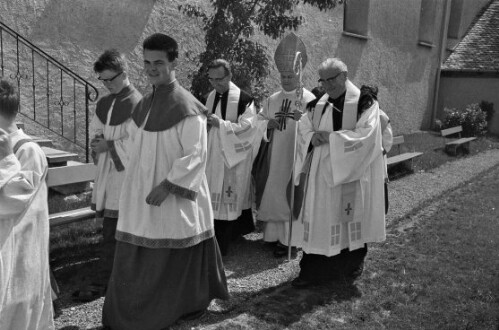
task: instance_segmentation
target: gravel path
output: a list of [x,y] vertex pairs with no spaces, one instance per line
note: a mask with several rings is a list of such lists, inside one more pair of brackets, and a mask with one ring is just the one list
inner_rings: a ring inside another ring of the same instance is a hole
[[[259,301],[269,296],[276,296],[289,294],[289,287],[288,282],[297,275],[300,252],[291,262],[287,262],[283,259],[276,259],[271,256],[272,248],[261,242],[262,235],[258,233],[253,233],[238,241],[231,247],[233,251],[224,260],[229,287],[232,296],[230,300],[226,302],[216,301],[212,303],[207,314],[200,319],[194,321],[178,323],[171,328],[176,330],[193,329],[215,329],[222,325],[227,329],[232,328],[246,329],[253,316],[248,311],[258,305]],[[398,226],[402,219],[407,222],[407,216],[425,207],[430,202],[448,191],[467,183],[475,177],[499,165],[499,149],[494,149],[477,155],[459,159],[428,172],[415,173],[390,182],[389,187],[390,209],[387,219],[388,227]],[[72,330],[83,329],[100,329],[100,321],[103,298],[85,304],[73,303],[67,291],[61,298],[62,313],[56,320],[56,329]],[[303,291],[299,297],[294,290],[293,300],[301,300],[305,303],[312,298]]]
[[453,189],[486,171],[499,164],[499,149],[493,149],[473,156],[460,159],[445,164],[437,168],[427,172],[415,173],[389,183],[389,194],[390,208],[387,218],[388,225],[425,205],[429,201],[439,196],[449,190]]

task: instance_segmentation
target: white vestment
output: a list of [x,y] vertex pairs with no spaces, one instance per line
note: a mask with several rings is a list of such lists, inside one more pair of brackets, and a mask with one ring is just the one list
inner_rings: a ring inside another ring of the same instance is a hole
[[[44,153],[39,146],[32,142],[24,143],[17,151],[15,155],[10,155],[0,160],[0,329],[17,330],[54,329],[49,267],[49,223],[47,197],[47,187],[45,181],[47,164]],[[18,141],[30,138],[21,130],[10,134],[13,147]]]
[[[279,241],[283,244],[287,244],[288,227],[288,223],[290,215],[290,208],[286,193],[287,187],[290,181],[294,159],[294,153],[297,124],[293,118],[286,118],[286,126],[283,130],[275,129],[272,132],[272,137],[268,157],[270,157],[270,166],[268,176],[263,193],[257,217],[258,220],[267,222],[265,226],[264,235],[264,241]],[[295,90],[288,92],[284,91],[280,91],[270,96],[263,104],[263,108],[259,114],[259,120],[268,123],[269,119],[276,119],[276,113],[282,111],[282,105],[284,100],[290,100],[291,104],[288,112],[292,115],[297,108],[296,102],[298,98]],[[301,110],[305,109],[306,104],[316,98],[310,91],[303,89],[303,96],[301,102]],[[269,141],[266,135],[265,140]]]
[[[342,131],[333,131],[333,117],[336,111],[327,101],[329,96],[325,94],[316,105],[315,110],[302,117],[299,123],[299,137],[297,141],[297,157],[295,165],[295,184],[298,184],[300,171],[309,168],[304,200],[299,219],[293,229],[302,234],[300,239],[294,242],[297,246],[301,246],[306,253],[333,256],[346,248],[353,250],[363,247],[365,243],[383,241],[385,237],[385,224],[383,184],[385,171],[382,150],[382,137],[379,106],[377,102],[363,113],[357,122],[357,103],[359,90],[348,80],[343,113]],[[311,159],[307,157],[307,151],[314,131],[330,131],[329,142],[314,148]],[[325,106],[325,112],[320,115]]]
[[[236,220],[244,210],[252,207],[251,185],[251,170],[255,153],[254,143],[260,142],[257,138],[262,136],[258,134],[256,113],[253,101],[249,103],[242,114],[238,117],[238,107],[241,90],[231,82],[229,88],[225,120],[222,119],[221,109],[222,101],[218,102],[215,113],[219,118],[220,128],[212,126],[208,134],[208,157],[206,169],[206,174],[210,190],[214,216],[216,220]],[[206,104],[209,112],[212,107],[215,94],[214,91],[208,97]]]
[[92,197],[92,207],[100,216],[118,218],[119,200],[122,185],[125,175],[125,170],[118,171],[114,161],[119,161],[126,169],[128,159],[125,148],[125,141],[127,137],[127,127],[131,120],[131,118],[118,125],[108,125],[114,109],[114,101],[108,113],[106,123],[101,122],[97,115],[94,116],[90,124],[90,136],[94,137],[103,133],[104,139],[111,142],[117,159],[113,160],[111,150],[97,154],[97,170]]
[[[197,114],[187,116],[170,128],[159,131],[149,131],[145,129],[147,118],[139,128],[133,119],[130,123],[128,129],[127,151],[129,158],[122,187],[119,206],[119,218],[117,226],[116,240],[148,248],[186,248],[196,245],[205,240],[214,236],[213,216],[208,187],[205,174],[207,133],[206,132],[206,117],[194,106],[191,110]],[[164,88],[157,88],[158,98],[162,95],[169,95],[169,100],[195,99],[175,81]],[[154,206],[146,203],[146,198],[152,190],[161,183],[169,193],[160,206]],[[168,111],[169,107],[185,106],[184,102],[175,104],[173,102],[169,104],[157,104],[158,110]],[[141,100],[145,105],[151,104],[155,96],[147,95]],[[199,107],[205,108],[199,102]]]

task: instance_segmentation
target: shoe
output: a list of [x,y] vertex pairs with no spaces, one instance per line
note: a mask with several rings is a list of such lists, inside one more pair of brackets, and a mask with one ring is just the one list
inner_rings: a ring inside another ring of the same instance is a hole
[[299,277],[295,279],[291,282],[291,284],[292,286],[299,289],[312,287],[316,285],[315,283],[305,280]]
[[91,284],[79,290],[77,290],[72,293],[72,297],[73,297],[75,301],[84,302],[89,302],[97,299],[105,295],[106,290],[106,286],[97,284]]
[[185,321],[189,321],[197,319],[201,317],[206,313],[206,309],[202,309],[204,310],[200,310],[185,314],[179,318],[182,320]]
[[[275,248],[273,252],[274,257],[276,258],[280,258],[288,255],[288,247],[282,244],[278,243]],[[291,254],[296,254],[296,247],[291,247]]]
[[354,280],[361,276],[363,272],[364,268],[365,267],[361,266],[351,272],[347,277],[350,279]]

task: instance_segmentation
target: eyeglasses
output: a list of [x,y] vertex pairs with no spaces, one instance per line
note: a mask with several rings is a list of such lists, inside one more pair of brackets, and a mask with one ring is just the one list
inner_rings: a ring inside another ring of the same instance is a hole
[[207,76],[207,77],[209,81],[220,82],[224,80],[227,76],[226,76],[219,78],[214,78]]
[[124,72],[120,72],[114,76],[110,78],[105,79],[100,77],[98,77],[98,80],[102,81],[103,83],[107,83],[111,82],[117,78],[117,77],[123,73]]
[[323,83],[321,84],[328,83],[332,83],[339,75],[343,73],[343,72],[344,71],[340,72],[333,77],[332,77],[325,79],[321,79],[323,78],[318,79],[318,83],[320,84]]

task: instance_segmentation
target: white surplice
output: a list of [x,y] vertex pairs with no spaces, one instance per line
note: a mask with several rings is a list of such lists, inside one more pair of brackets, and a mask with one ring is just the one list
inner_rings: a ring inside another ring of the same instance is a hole
[[[315,110],[302,117],[299,124],[299,137],[297,141],[297,160],[295,164],[295,184],[298,184],[298,174],[309,165],[308,179],[305,190],[305,196],[299,219],[293,229],[303,234],[294,244],[302,247],[306,253],[330,256],[336,255],[343,249],[348,248],[352,250],[363,247],[365,243],[383,241],[385,237],[384,197],[383,186],[385,170],[382,149],[382,136],[380,120],[380,111],[377,102],[363,113],[357,122],[356,109],[359,92],[348,80],[343,115],[343,130],[333,132],[333,117],[336,110],[327,102],[329,95],[325,94],[316,105]],[[314,131],[330,131],[329,142],[314,148],[310,163],[307,165],[307,151]],[[321,111],[326,106],[322,117]]]
[[[97,211],[97,214],[106,217],[118,218],[119,201],[121,186],[124,180],[125,175],[125,171],[118,171],[115,165],[110,151],[104,152],[97,155],[97,169],[92,196],[92,208]],[[115,151],[118,159],[126,169],[128,158],[126,152],[127,127],[131,120],[130,118],[121,124],[117,125],[109,125],[110,120],[114,109],[114,101],[108,113],[106,123],[102,123],[96,114],[90,124],[90,137],[102,134]]]
[[[240,89],[231,81],[228,96],[225,121],[221,117],[221,99],[217,106],[215,113],[219,118],[220,128],[211,126],[208,136],[208,159],[206,169],[206,173],[211,194],[212,204],[215,220],[236,220],[244,210],[252,207],[251,185],[251,170],[255,153],[254,143],[261,142],[257,139],[262,136],[258,134],[256,113],[253,101],[248,105],[243,113],[239,117],[237,112],[240,94]],[[209,95],[207,102],[208,109],[210,109],[209,104],[213,104],[214,92]]]
[[[275,128],[272,132],[272,140],[268,157],[270,157],[270,166],[267,180],[258,212],[257,219],[266,222],[264,233],[264,240],[270,242],[275,241],[279,241],[283,244],[287,244],[288,227],[288,223],[290,215],[290,207],[286,195],[286,190],[290,180],[293,166],[295,142],[297,127],[296,121],[292,118],[286,118],[286,128],[281,130]],[[268,124],[269,119],[276,119],[276,113],[282,111],[282,106],[284,99],[291,102],[289,113],[292,115],[297,108],[298,97],[295,90],[287,92],[283,90],[270,96],[263,104],[263,108],[259,114],[259,121],[263,121]],[[303,96],[301,100],[301,111],[304,110],[307,103],[315,99],[315,95],[306,89],[303,89]],[[264,139],[268,141],[266,134]]]
[[[16,155],[10,155],[0,161],[0,329],[30,330],[39,329],[54,329],[49,267],[49,223],[47,199],[47,187],[44,179],[47,171],[47,163],[43,152],[39,146],[33,142],[23,144],[17,151]],[[30,138],[21,130],[10,134],[13,147],[18,141]]]
[[[134,121],[130,121],[128,145],[129,159],[120,199],[119,218],[116,237],[117,240],[140,246],[151,248],[184,248],[195,245],[214,235],[213,220],[208,187],[205,175],[206,149],[206,117],[201,115],[187,117],[170,129],[157,132],[151,132],[138,127]],[[146,203],[147,195],[166,178],[172,189],[178,190],[179,194],[170,193],[160,206],[153,206]],[[192,199],[181,197],[184,192],[193,195]]]

